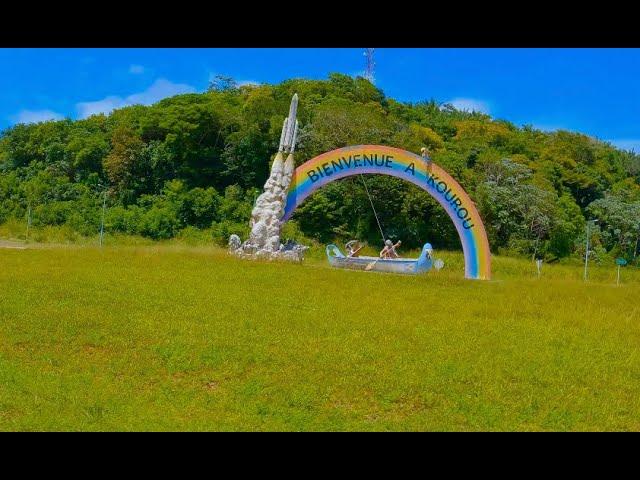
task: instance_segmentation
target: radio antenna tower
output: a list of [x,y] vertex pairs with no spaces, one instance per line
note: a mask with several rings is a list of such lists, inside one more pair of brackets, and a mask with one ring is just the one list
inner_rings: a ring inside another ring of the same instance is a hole
[[366,63],[365,78],[373,84],[375,80],[374,76],[375,64],[373,56],[375,49],[373,48],[367,48],[364,53],[364,55],[366,58]]

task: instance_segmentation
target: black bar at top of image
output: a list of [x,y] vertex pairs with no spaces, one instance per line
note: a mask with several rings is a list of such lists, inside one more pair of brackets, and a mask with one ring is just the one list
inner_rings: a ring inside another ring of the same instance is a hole
[[585,8],[563,11],[556,5],[551,7],[540,4],[523,4],[510,8],[484,5],[475,7],[462,4],[455,9],[447,5],[422,7],[406,4],[337,5],[326,2],[300,3],[293,4],[248,5],[244,8],[214,4],[197,6],[189,5],[168,9],[128,5],[124,7],[110,3],[101,10],[82,11],[66,15],[57,4],[55,9],[6,13],[0,33],[0,47],[313,47],[361,47],[368,44],[380,47],[640,47],[640,36],[636,16],[612,9],[599,9],[596,14]]

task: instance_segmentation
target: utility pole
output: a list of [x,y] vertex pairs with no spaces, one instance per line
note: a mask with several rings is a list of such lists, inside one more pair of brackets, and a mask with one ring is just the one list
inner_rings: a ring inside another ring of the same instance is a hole
[[100,240],[99,242],[101,248],[103,244],[104,224],[105,217],[106,201],[106,188],[103,192],[103,199],[102,216],[101,221],[100,236]]
[[375,49],[373,48],[367,48],[364,53],[365,58],[366,56],[366,61],[365,78],[373,84],[375,80],[374,78],[375,64],[373,56]]
[[30,203],[28,204],[27,221],[26,237],[25,240],[27,241],[29,236],[29,232],[31,223],[31,208]]
[[586,226],[586,241],[585,262],[584,277],[584,281],[587,281],[588,273],[588,264],[590,236],[590,226],[593,221],[594,224],[598,222],[597,218],[592,220],[588,220]]

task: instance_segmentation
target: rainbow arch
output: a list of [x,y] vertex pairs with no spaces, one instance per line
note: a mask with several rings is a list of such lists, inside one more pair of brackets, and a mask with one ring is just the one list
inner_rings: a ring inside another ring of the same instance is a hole
[[310,195],[330,182],[356,174],[384,174],[404,179],[424,189],[443,207],[453,222],[459,235],[464,253],[466,278],[488,280],[491,276],[491,255],[485,229],[474,203],[460,185],[444,170],[433,162],[427,163],[422,157],[407,151],[393,147],[374,145],[358,145],[338,149],[319,155],[296,168],[288,192],[284,215],[282,221],[287,221],[298,206]]

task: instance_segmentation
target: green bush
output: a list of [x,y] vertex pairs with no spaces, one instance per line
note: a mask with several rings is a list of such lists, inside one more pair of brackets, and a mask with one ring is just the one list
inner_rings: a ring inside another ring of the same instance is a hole
[[140,233],[140,225],[143,212],[139,207],[135,206],[126,207],[119,205],[108,209],[105,214],[105,231],[110,232],[119,232],[129,234],[131,235]]
[[145,212],[140,219],[140,233],[145,236],[155,239],[168,239],[174,237],[179,230],[181,225],[174,209],[166,206],[162,207],[154,205],[151,209]]
[[239,236],[243,241],[248,238],[250,231],[248,223],[244,222],[235,222],[227,220],[223,220],[219,222],[213,222],[211,226],[211,238],[218,244],[222,246],[227,246],[230,235],[235,234]]

